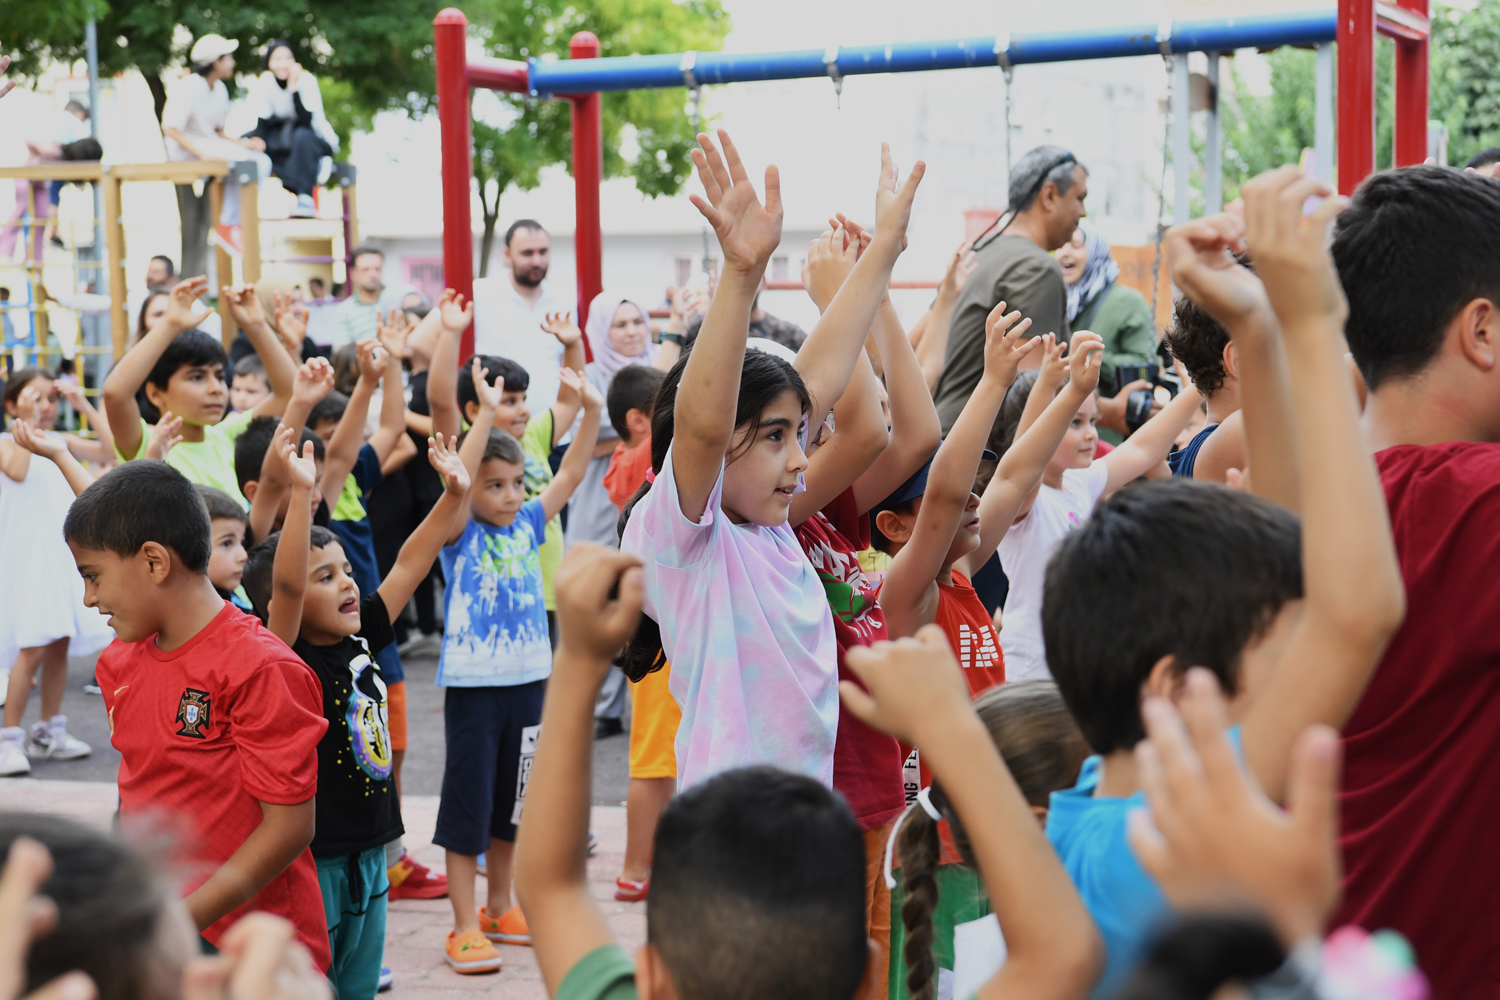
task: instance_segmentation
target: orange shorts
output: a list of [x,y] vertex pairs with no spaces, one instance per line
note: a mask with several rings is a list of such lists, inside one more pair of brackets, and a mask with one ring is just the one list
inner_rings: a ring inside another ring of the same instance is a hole
[[674,744],[682,714],[668,687],[670,668],[669,663],[631,686],[632,706],[629,771],[631,778],[677,778],[677,769]]
[[387,684],[388,724],[392,751],[404,751],[407,747],[408,733],[406,703],[406,686],[404,680]]

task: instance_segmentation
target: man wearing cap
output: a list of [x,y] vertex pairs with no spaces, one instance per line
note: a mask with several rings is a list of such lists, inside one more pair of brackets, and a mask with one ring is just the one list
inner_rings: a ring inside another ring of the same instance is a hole
[[[162,115],[162,131],[169,160],[256,161],[259,180],[270,177],[272,163],[266,154],[264,141],[258,138],[239,139],[227,136],[224,131],[229,109],[229,95],[224,81],[233,77],[235,66],[233,54],[239,43],[217,34],[207,34],[195,41],[189,57],[193,72],[171,86]],[[182,216],[182,253],[184,274],[201,274],[206,270],[205,238],[208,227],[207,185],[201,195],[193,193],[192,185],[177,185],[178,198]],[[243,255],[243,237],[240,225],[239,183],[232,173],[224,181],[222,212],[214,231],[214,241],[234,255]]]
[[[1055,146],[1042,146],[1027,152],[1009,173],[1009,219],[996,235],[976,241],[976,269],[959,295],[950,326],[943,370],[935,386],[934,398],[944,435],[949,431],[983,374],[984,331],[986,318],[1000,300],[1032,321],[1030,336],[1055,333],[1060,341],[1068,341],[1067,287],[1061,267],[1050,253],[1068,243],[1085,211],[1088,171],[1069,151]],[[1033,351],[1022,366],[1040,366],[1041,352]]]

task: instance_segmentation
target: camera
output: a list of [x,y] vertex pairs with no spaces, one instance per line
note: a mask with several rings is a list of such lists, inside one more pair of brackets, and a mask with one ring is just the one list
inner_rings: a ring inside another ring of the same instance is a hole
[[1173,369],[1157,364],[1129,364],[1116,366],[1113,390],[1115,396],[1132,382],[1145,381],[1151,384],[1151,388],[1139,388],[1131,391],[1126,401],[1125,422],[1132,434],[1151,417],[1156,387],[1165,388],[1172,397],[1176,396],[1182,389],[1180,381]]

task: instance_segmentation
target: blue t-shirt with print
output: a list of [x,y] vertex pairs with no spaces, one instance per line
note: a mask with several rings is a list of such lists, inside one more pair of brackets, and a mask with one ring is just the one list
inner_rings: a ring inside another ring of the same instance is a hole
[[[1051,793],[1045,831],[1096,924],[1106,949],[1106,967],[1091,996],[1097,999],[1112,995],[1142,958],[1153,934],[1172,911],[1159,888],[1141,865],[1127,839],[1127,816],[1132,810],[1148,808],[1144,792],[1139,791],[1127,797],[1095,796],[1102,771],[1102,757],[1092,756],[1086,759],[1074,788]],[[1239,726],[1235,726],[1227,734],[1243,764]]]
[[496,526],[471,518],[457,542],[442,549],[440,556],[447,586],[445,598],[445,633],[436,684],[440,686],[514,686],[533,682],[550,676],[552,658],[543,587],[539,549],[545,535],[546,517],[541,501],[526,500],[510,525]]

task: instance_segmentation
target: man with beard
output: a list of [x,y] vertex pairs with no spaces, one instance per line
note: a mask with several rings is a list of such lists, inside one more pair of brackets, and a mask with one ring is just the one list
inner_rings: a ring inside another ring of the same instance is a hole
[[508,277],[475,280],[474,352],[510,358],[526,370],[530,377],[526,403],[532,413],[540,413],[556,401],[559,384],[558,372],[562,364],[564,344],[541,327],[549,312],[575,312],[575,303],[565,295],[556,294],[547,280],[551,247],[550,238],[539,222],[524,218],[513,223],[504,235],[504,259],[508,267]]

